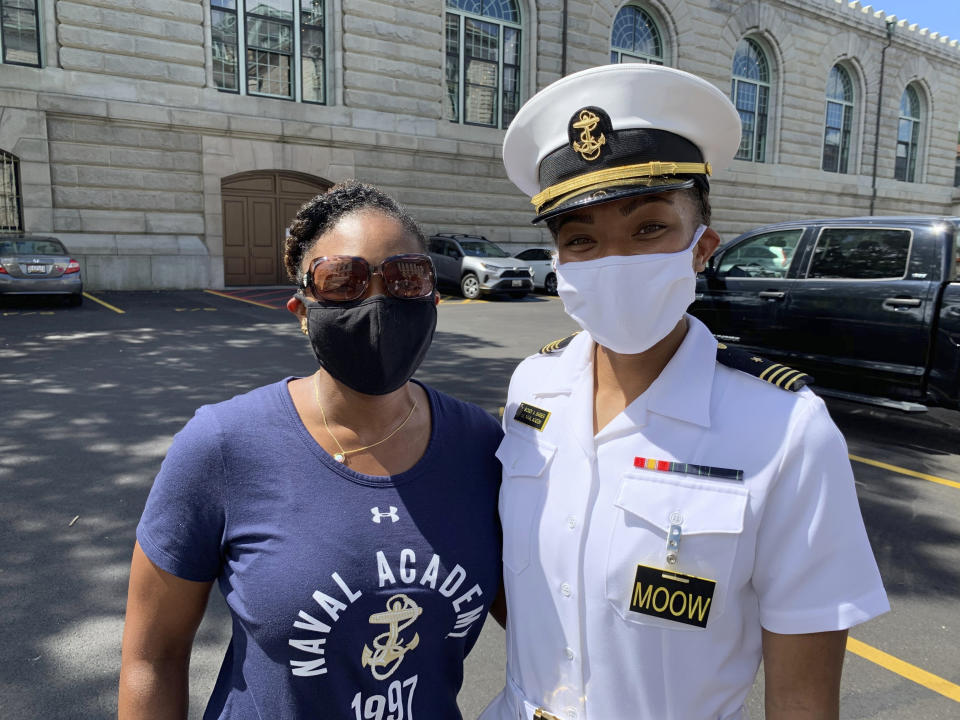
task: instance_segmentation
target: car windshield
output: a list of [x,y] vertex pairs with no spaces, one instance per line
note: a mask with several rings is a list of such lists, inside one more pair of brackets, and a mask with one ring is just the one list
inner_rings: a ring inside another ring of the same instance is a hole
[[481,257],[502,258],[511,257],[505,251],[490,241],[472,240],[460,240],[459,243],[465,255],[473,257]]
[[67,254],[63,245],[59,241],[52,239],[0,239],[0,254],[27,255],[63,255]]

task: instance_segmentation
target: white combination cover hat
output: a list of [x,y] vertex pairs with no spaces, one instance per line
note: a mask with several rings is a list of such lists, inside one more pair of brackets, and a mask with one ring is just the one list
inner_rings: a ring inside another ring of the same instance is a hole
[[724,93],[708,81],[684,71],[650,64],[616,64],[587,69],[556,81],[529,99],[515,116],[504,138],[503,157],[508,177],[532,200],[537,222],[574,209],[627,196],[687,188],[698,184],[706,188],[713,166],[726,166],[733,158],[740,144],[741,126],[739,113]]

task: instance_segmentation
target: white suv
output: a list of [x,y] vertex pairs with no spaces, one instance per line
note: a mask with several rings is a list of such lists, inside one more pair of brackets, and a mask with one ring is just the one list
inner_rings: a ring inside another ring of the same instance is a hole
[[530,264],[512,257],[502,249],[482,236],[442,233],[429,237],[428,250],[436,268],[438,280],[441,284],[456,284],[465,298],[472,299],[478,298],[481,294],[504,293],[516,298],[523,297],[534,289],[533,277],[534,271]]

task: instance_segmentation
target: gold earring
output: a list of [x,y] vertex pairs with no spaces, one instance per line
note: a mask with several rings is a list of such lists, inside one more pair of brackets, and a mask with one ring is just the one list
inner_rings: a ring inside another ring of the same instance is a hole
[[303,317],[300,320],[300,326],[301,332],[305,335],[309,335],[307,318]]

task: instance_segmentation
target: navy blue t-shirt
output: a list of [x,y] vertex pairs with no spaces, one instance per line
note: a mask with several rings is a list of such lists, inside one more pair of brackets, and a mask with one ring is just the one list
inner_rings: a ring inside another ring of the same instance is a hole
[[167,572],[192,581],[217,580],[233,617],[232,637],[204,718],[256,719],[439,720],[461,717],[455,701],[462,682],[462,661],[475,643],[500,583],[500,536],[496,509],[501,468],[494,454],[502,436],[498,422],[483,410],[426,387],[432,413],[432,434],[424,456],[409,471],[390,477],[363,476],[338,463],[317,444],[300,420],[287,389],[288,379],[218,404],[202,407],[175,438],[153,486],[137,531],[138,542],[151,561]]

